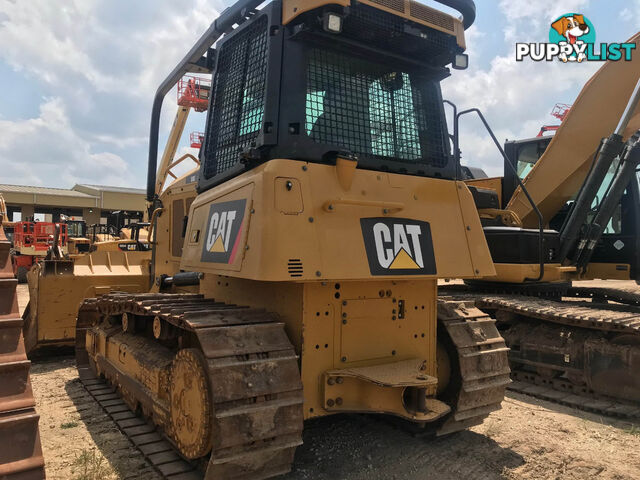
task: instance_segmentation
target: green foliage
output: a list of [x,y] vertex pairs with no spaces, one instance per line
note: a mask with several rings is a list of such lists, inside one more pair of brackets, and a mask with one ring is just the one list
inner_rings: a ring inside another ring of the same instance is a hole
[[84,449],[81,454],[77,456],[73,463],[74,480],[103,480],[109,477],[111,473],[111,471],[103,456],[93,450],[88,450]]

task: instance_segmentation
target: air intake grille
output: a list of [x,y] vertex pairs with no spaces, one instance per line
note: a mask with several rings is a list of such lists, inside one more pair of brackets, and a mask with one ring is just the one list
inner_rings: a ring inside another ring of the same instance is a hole
[[440,27],[455,33],[454,19],[451,16],[444,14],[419,3],[411,2],[410,14],[413,17]]
[[204,167],[204,177],[209,179],[233,166],[238,162],[240,152],[249,147],[259,135],[263,121],[267,60],[268,30],[267,17],[264,16],[245,30],[238,33],[221,46],[214,82],[214,89],[208,127],[209,137],[206,143]]
[[288,272],[290,276],[294,278],[303,276],[303,265],[301,260],[299,259],[289,259],[288,264]]
[[407,19],[365,4],[358,4],[351,8],[351,14],[346,17],[343,28],[343,35],[371,46],[413,58],[417,58],[427,62],[431,61],[441,67],[443,59],[449,59],[457,49],[456,37],[438,30],[430,29],[426,35],[422,37],[407,32]]
[[397,11],[404,13],[405,9],[405,0],[369,0],[373,3],[375,3]]

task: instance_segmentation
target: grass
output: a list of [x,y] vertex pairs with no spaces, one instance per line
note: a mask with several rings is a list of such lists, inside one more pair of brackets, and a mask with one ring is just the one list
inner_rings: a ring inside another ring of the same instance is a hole
[[74,480],[102,480],[109,477],[111,473],[111,471],[107,463],[102,455],[98,454],[93,450],[88,450],[84,449],[81,454],[77,456],[73,463]]
[[60,428],[63,429],[69,429],[77,427],[79,425],[77,422],[73,421],[69,422],[66,422],[61,424]]
[[640,437],[640,427],[636,426],[637,425],[633,425],[629,427],[629,428],[625,430],[625,433],[638,437]]

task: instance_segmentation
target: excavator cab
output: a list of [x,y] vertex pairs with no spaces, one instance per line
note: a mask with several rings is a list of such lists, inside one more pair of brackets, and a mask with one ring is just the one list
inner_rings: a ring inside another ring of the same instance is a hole
[[[620,272],[617,278],[622,280],[627,279],[640,280],[640,193],[639,182],[640,178],[636,175],[629,184],[612,214],[610,220],[604,228],[602,235],[594,249],[590,263],[592,269],[607,265],[607,278],[616,279],[610,272]],[[504,149],[506,154],[502,184],[501,208],[506,209],[509,202],[518,186],[517,175],[522,182],[545,152],[553,137],[536,137],[536,138],[505,142]],[[613,164],[606,174],[604,180],[598,189],[586,221],[592,221],[604,199],[616,173],[617,164]],[[560,231],[565,222],[575,200],[575,194],[549,221],[549,229],[556,232]]]

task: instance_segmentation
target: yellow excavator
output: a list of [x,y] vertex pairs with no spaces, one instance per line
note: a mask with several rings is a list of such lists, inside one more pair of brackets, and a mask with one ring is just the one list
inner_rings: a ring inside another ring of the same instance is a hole
[[[479,279],[496,275],[471,190],[460,178],[450,150],[440,84],[449,74],[448,66],[466,68],[464,32],[476,17],[472,0],[440,0],[462,12],[463,20],[413,1],[361,0],[276,0],[257,10],[262,0],[243,0],[226,9],[158,89],[152,113],[148,181],[152,229],[151,289],[145,294],[115,293],[84,301],[78,313],[76,355],[80,378],[97,400],[165,478],[243,479],[272,477],[289,471],[306,419],[350,412],[388,415],[442,436],[477,424],[500,407],[509,378],[507,349],[491,318],[469,303],[436,295],[440,278]],[[156,194],[157,147],[160,112],[164,96],[186,72],[211,72],[214,76],[195,200],[178,204]],[[165,214],[182,208],[188,219]],[[114,401],[112,387],[122,398]]]
[[[582,280],[640,280],[640,196],[638,172],[640,163],[640,57],[628,62],[607,62],[584,87],[555,136],[506,143],[501,152],[505,161],[504,177],[468,179],[467,184],[473,189],[497,276],[480,280],[469,280],[464,288],[448,288],[444,292],[465,293],[458,298],[475,304],[498,321],[498,325],[511,350],[509,354],[514,382],[510,388],[549,400],[609,415],[640,419],[640,288],[603,283],[595,286]],[[639,33],[628,41],[638,45]]]
[[[124,228],[117,239],[115,230],[110,235],[108,228],[89,228],[90,245],[87,253],[64,255],[52,249],[44,260],[35,265],[27,274],[30,300],[23,314],[26,351],[31,355],[48,355],[75,346],[77,308],[85,298],[91,298],[113,292],[145,292],[150,288],[149,263],[151,259],[149,222],[141,222]],[[168,205],[165,217],[176,214],[176,222],[183,222],[188,204],[178,207],[178,203],[186,198],[193,200],[196,196],[195,179],[200,162],[190,154],[175,158],[176,153],[187,119],[192,108],[202,109],[196,98],[191,106],[180,105],[167,144],[159,172],[156,193]],[[174,173],[179,166],[184,170],[185,165],[189,171],[182,175]],[[181,244],[172,246],[175,252],[180,252]],[[206,98],[207,91],[203,90],[199,95]],[[165,264],[173,267],[175,262]]]
[[35,402],[32,391],[29,373],[31,364],[26,355],[22,331],[22,320],[19,314],[16,290],[17,282],[13,274],[10,251],[10,243],[5,235],[3,226],[7,220],[7,209],[3,198],[0,194],[0,478],[10,480],[41,480],[45,478],[44,463],[38,429],[39,417],[35,410]]

